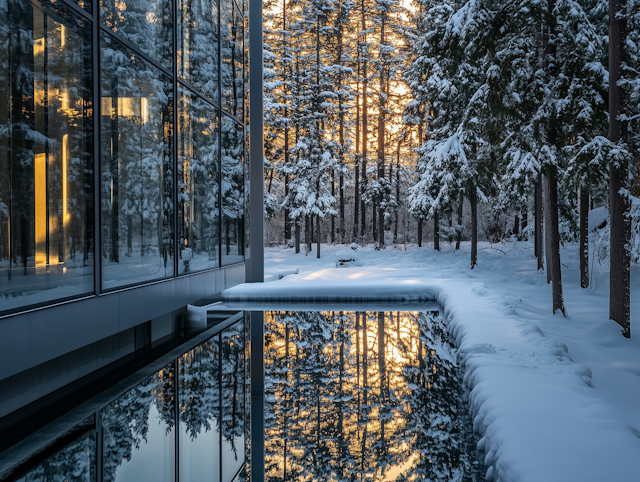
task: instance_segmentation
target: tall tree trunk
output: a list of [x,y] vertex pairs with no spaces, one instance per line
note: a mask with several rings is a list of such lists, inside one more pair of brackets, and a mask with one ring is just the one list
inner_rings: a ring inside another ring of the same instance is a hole
[[418,232],[417,234],[418,238],[418,247],[421,247],[422,245],[422,237],[423,225],[423,221],[422,219],[418,219],[418,224],[417,228]]
[[[386,90],[385,65],[384,65],[386,56],[383,49],[385,45],[386,12],[383,7],[381,14],[380,43],[380,87],[378,117],[378,158],[377,175],[380,186],[384,179],[385,167],[384,157],[386,149],[385,140],[385,114],[387,93]],[[384,248],[384,209],[382,205],[383,198],[381,198],[378,213],[379,220],[378,223],[378,237],[377,241],[379,248]]]
[[317,230],[316,228],[317,234],[316,232],[317,242],[317,258],[320,259],[321,255],[321,237],[320,220],[320,216],[316,216],[316,222]]
[[305,255],[311,251],[312,238],[312,234],[310,224],[309,215],[305,213],[305,235],[306,247],[306,251]]
[[[363,65],[363,98],[362,121],[362,178],[361,189],[364,193],[367,183],[367,155],[368,133],[368,107],[367,88],[368,84],[367,73],[367,64],[366,55],[369,53],[366,45],[366,34],[364,34],[362,39],[363,45],[362,49]],[[366,228],[366,212],[364,200],[361,200],[361,236],[364,237]],[[366,32],[365,5],[364,0],[361,1],[362,25],[362,31]]]
[[[460,201],[458,207],[457,218],[457,222],[458,226],[462,226],[463,209],[464,195],[461,191],[460,196]],[[459,229],[456,241],[455,249],[458,250],[460,249],[461,237],[461,233],[462,235],[460,228]]]
[[295,254],[300,253],[300,230],[299,219],[295,219]]
[[524,206],[521,211],[521,231],[523,234],[525,230],[528,225],[528,217],[527,206]]
[[[284,210],[284,231],[285,245],[291,238],[291,228],[290,211],[287,207]],[[285,197],[287,196],[289,191],[288,184],[288,177],[286,174],[284,177]],[[288,146],[286,149],[288,150]],[[289,156],[284,156],[287,157]]]
[[549,203],[551,227],[551,256],[553,268],[552,275],[552,287],[553,309],[554,315],[558,309],[566,316],[566,311],[564,307],[561,268],[559,230],[558,209],[557,186],[557,181],[555,175],[548,178],[549,186]]
[[518,214],[516,214],[514,218],[514,222],[513,233],[514,235],[518,236],[520,231],[520,215]]
[[476,188],[475,183],[471,183],[469,196],[470,200],[471,212],[471,270],[477,265],[477,244],[478,240],[477,225],[478,220],[477,217],[477,192]]
[[377,225],[378,218],[377,213],[377,207],[375,203],[371,205],[372,211],[372,235],[374,243],[377,242],[377,238],[378,234]]
[[537,270],[540,270],[544,268],[543,257],[543,227],[542,194],[542,185],[540,176],[539,174],[534,190],[534,220],[535,224],[534,237],[534,251],[537,261]]
[[[330,238],[331,240],[331,244],[335,244],[335,216],[331,214],[331,233]],[[335,199],[335,181],[334,177],[336,172],[332,172],[331,185],[331,193],[333,198]]]
[[439,214],[436,212],[434,215],[434,250],[440,251],[440,245],[439,240],[440,242],[439,229]]
[[[289,112],[287,106],[287,99],[285,98],[283,102],[285,104],[284,113],[285,122],[284,133],[284,163],[286,166],[289,162]],[[283,0],[283,20],[282,43],[283,41],[282,57],[286,56],[286,51],[287,41],[286,37],[287,27],[287,0]],[[286,207],[284,210],[284,232],[285,244],[291,239],[291,231],[290,210]],[[283,76],[285,76],[285,80],[283,88],[286,96],[288,89],[286,81],[287,66],[290,66],[289,61],[282,67]],[[285,195],[286,197],[289,191],[288,182],[288,175],[284,175]]]
[[551,219],[550,196],[550,185],[548,175],[543,175],[543,206],[544,214],[543,212],[544,220],[544,240],[545,254],[547,269],[547,283],[551,283],[553,270],[552,255]]
[[[625,181],[628,176],[628,166],[624,163],[616,164],[610,163],[609,211],[610,215],[610,294],[609,317],[621,326],[623,335],[630,338],[630,257],[626,246],[630,240],[631,231],[628,213],[630,209],[629,200],[619,192],[626,187]],[[615,143],[626,140],[620,116],[625,112],[624,93],[622,88],[618,83],[621,77],[621,66],[625,59],[623,46],[626,40],[626,14],[627,4],[626,0],[609,0],[609,139]]]
[[339,177],[340,204],[340,224],[339,228],[340,240],[341,244],[346,242],[345,227],[345,206],[344,175],[341,170]]
[[356,242],[358,235],[359,212],[360,202],[360,174],[359,170],[360,166],[360,90],[360,85],[359,81],[360,75],[360,62],[358,59],[357,70],[356,95],[356,114],[355,137],[355,176],[354,199],[354,220],[353,227],[352,242]]
[[[338,79],[339,93],[339,128],[340,162],[339,185],[340,200],[339,211],[339,226],[340,242],[343,243],[346,241],[345,230],[345,210],[344,187],[344,175],[342,170],[342,166],[344,162],[344,110],[342,90],[342,70],[340,70]],[[341,21],[338,29],[338,65],[342,67],[343,65],[343,28],[344,22]]]
[[580,229],[579,249],[580,269],[580,282],[582,288],[589,288],[589,270],[588,266],[589,258],[588,233],[589,196],[589,190],[585,188],[581,188],[579,192]]
[[[395,244],[397,243],[398,235],[398,228],[400,209],[400,146],[400,142],[398,142],[397,156],[396,165],[396,204],[394,226],[394,235],[393,239]],[[390,178],[391,180],[391,173]]]

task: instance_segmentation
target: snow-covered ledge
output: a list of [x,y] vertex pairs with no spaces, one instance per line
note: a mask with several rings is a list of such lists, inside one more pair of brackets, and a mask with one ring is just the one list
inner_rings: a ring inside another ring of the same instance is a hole
[[[377,267],[353,270],[325,269],[268,283],[239,285],[222,293],[227,301],[312,301],[435,300],[443,307],[445,319],[459,349],[459,361],[465,372],[464,380],[471,392],[470,405],[475,429],[483,436],[479,444],[486,454],[486,464],[490,467],[486,479],[495,481],[568,482],[632,481],[640,478],[640,438],[591,384],[591,371],[587,366],[572,362],[566,346],[545,336],[534,323],[517,314],[511,305],[481,282],[446,279],[427,279],[423,269],[394,269]],[[616,327],[611,323],[612,336],[620,336]]]

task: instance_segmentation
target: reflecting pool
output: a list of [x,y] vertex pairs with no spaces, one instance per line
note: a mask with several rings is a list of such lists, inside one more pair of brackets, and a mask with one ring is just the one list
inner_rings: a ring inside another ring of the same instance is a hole
[[485,468],[478,457],[467,405],[456,365],[456,351],[438,311],[374,312],[337,311],[298,312],[292,311],[266,311],[265,316],[265,474],[268,481],[293,480],[443,481],[467,481],[484,480]]
[[202,332],[186,337],[123,379],[105,381],[102,391],[12,447],[0,452],[0,481],[153,482],[228,482],[249,480],[250,425],[249,420],[249,340],[251,319],[264,321],[265,481],[483,481],[486,470],[479,456],[456,361],[456,350],[437,309],[418,311],[344,311],[323,311],[288,307],[291,310],[227,311],[209,312],[209,324]]

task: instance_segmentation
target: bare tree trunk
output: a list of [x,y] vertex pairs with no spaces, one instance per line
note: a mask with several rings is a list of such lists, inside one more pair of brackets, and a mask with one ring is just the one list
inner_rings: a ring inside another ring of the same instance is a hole
[[589,259],[588,236],[588,224],[589,202],[589,191],[585,188],[581,188],[579,192],[580,229],[579,248],[580,270],[580,280],[582,288],[589,288],[589,272],[588,263]]
[[549,201],[551,228],[551,258],[553,267],[552,276],[552,287],[553,309],[554,315],[558,309],[566,316],[566,311],[564,306],[561,270],[558,210],[557,187],[557,181],[555,176],[548,178],[549,186]]
[[440,242],[439,229],[439,214],[436,212],[434,216],[434,250],[440,251],[440,245],[439,240]]
[[547,284],[552,282],[553,265],[551,256],[552,256],[551,220],[550,215],[551,215],[549,185],[549,177],[546,175],[543,176],[543,194],[544,238],[545,255],[547,268]]
[[[628,199],[619,192],[625,187],[625,181],[628,176],[628,166],[624,163],[618,164],[610,163],[610,172],[609,210],[610,214],[610,294],[609,317],[622,327],[623,336],[630,338],[630,259],[627,247],[631,234],[629,214],[630,207]],[[613,142],[625,141],[625,137],[622,123],[620,117],[625,111],[623,88],[617,84],[621,77],[621,66],[625,59],[623,46],[626,39],[626,16],[627,0],[609,0],[609,139]]]
[[537,261],[537,270],[544,269],[543,258],[543,225],[542,202],[542,187],[539,175],[538,181],[535,185],[534,196],[534,220],[535,224],[534,237],[534,251]]
[[519,235],[520,229],[520,215],[518,214],[516,214],[514,220],[513,234],[517,236]]
[[422,245],[422,239],[423,223],[422,219],[418,219],[418,228],[417,226],[418,234],[417,232],[418,240],[418,247],[421,247]]
[[[460,196],[460,202],[458,207],[457,218],[457,222],[458,226],[462,226],[463,208],[464,195],[461,191]],[[456,242],[455,249],[458,250],[460,249],[461,237],[461,231],[459,231],[457,237]]]
[[297,218],[295,221],[295,253],[300,253],[300,228],[299,221]]
[[476,187],[473,182],[470,187],[470,194],[469,192],[471,211],[471,261],[470,266],[472,270],[477,266],[477,244],[478,240],[477,229],[477,194]]
[[306,249],[306,253],[307,253],[311,252],[312,236],[310,225],[309,215],[305,213],[305,239],[307,247]]

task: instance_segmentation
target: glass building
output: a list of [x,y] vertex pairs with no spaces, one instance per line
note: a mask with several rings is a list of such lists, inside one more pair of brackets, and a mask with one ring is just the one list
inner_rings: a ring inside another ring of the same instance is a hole
[[[4,318],[74,300],[103,297],[111,305],[121,298],[104,295],[165,282],[164,293],[157,287],[154,296],[189,291],[189,295],[161,308],[169,311],[205,295],[209,295],[244,280],[246,171],[245,136],[247,68],[245,43],[247,0],[9,0],[0,3],[0,170],[0,318]],[[130,321],[131,326],[155,316]]]

